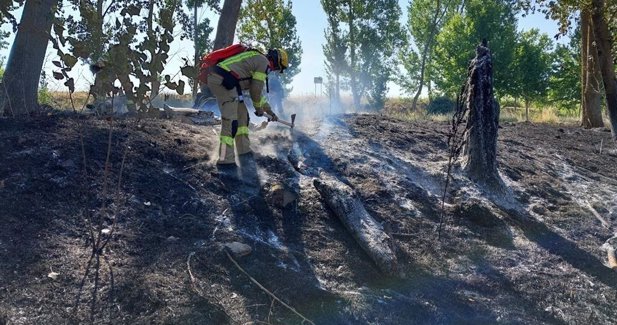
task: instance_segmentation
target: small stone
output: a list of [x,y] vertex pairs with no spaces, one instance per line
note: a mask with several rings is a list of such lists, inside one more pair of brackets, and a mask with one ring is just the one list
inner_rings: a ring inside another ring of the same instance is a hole
[[543,215],[546,213],[546,208],[544,206],[540,205],[534,205],[532,208],[532,210],[533,212],[538,214]]
[[46,276],[49,278],[53,280],[57,280],[58,276],[59,278],[59,273],[55,272],[51,272]]
[[230,242],[232,243],[228,243],[224,244],[224,247],[235,256],[238,257],[242,257],[248,255],[252,252],[252,248],[249,246],[245,244],[237,242]]

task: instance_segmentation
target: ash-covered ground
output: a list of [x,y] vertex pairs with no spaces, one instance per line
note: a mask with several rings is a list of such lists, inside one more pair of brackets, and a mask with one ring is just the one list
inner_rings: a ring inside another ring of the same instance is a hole
[[[275,123],[251,135],[254,157],[240,161],[240,169],[219,171],[214,164],[219,126],[201,126],[166,120],[105,119],[59,114],[25,120],[0,119],[0,324],[309,324],[519,324],[614,324],[617,316],[617,273],[607,267],[603,243],[614,234],[617,223],[617,155],[608,130],[586,130],[573,126],[506,123],[499,130],[498,153],[499,169],[508,190],[496,195],[474,185],[455,168],[442,215],[441,202],[448,159],[448,123],[424,121],[408,122],[377,114],[336,115],[325,118],[306,118],[299,112],[295,131]],[[364,206],[389,235],[399,264],[398,276],[384,276],[332,212],[312,184],[321,172],[333,175],[356,190]],[[230,258],[221,246],[234,241],[251,246],[250,255]]]

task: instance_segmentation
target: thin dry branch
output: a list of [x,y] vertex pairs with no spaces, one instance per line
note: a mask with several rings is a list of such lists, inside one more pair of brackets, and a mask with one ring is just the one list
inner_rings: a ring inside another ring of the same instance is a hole
[[316,324],[301,314],[292,307],[287,304],[275,295],[262,285],[255,279],[246,272],[233,258],[229,253],[230,252],[225,251],[225,253],[232,263],[255,284],[275,300],[282,304],[285,307],[294,313],[302,319],[302,324],[308,323],[314,325]]
[[192,252],[188,255],[187,262],[187,269],[190,277],[191,283],[194,289],[196,290],[195,281],[196,283],[195,278],[192,273],[191,266],[190,262],[192,257],[195,253],[196,252]]
[[610,225],[595,209],[588,201],[585,201],[588,209],[592,212],[592,213],[601,223],[605,228],[610,229]]

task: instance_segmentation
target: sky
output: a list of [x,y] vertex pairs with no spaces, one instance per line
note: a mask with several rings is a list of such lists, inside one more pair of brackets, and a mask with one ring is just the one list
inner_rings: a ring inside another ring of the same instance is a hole
[[[324,31],[326,27],[326,17],[319,0],[293,0],[292,5],[292,11],[297,20],[297,33],[302,44],[303,54],[300,66],[301,72],[295,76],[292,84],[293,90],[291,96],[301,96],[321,94],[323,89],[313,83],[316,76],[325,78],[324,59],[322,45],[324,41]],[[193,47],[192,42],[186,40],[181,42],[173,42],[170,54],[170,61],[165,67],[163,74],[178,75],[183,57],[192,57]],[[542,14],[536,14],[525,17],[519,17],[519,30],[525,30],[536,28],[552,37],[557,31],[557,25],[554,21],[546,20]],[[71,75],[75,78],[78,90],[85,90],[94,78],[85,64],[78,64]],[[44,69],[50,72],[46,74],[50,76],[53,68],[51,61],[55,60],[55,50],[49,45]],[[57,82],[50,77],[48,83],[48,88],[52,91],[65,91],[66,89],[61,82]],[[399,87],[391,82],[388,96],[393,97],[404,95]],[[409,0],[398,0],[404,16],[407,10]],[[217,19],[210,11],[203,11],[199,15],[210,17],[215,23]],[[8,58],[10,49],[1,49],[0,57]],[[3,29],[8,30],[10,26],[4,25]],[[18,12],[14,14],[18,17],[22,14]],[[400,22],[405,24],[405,16]],[[12,39],[8,39],[11,45]],[[215,30],[212,37],[216,34]]]

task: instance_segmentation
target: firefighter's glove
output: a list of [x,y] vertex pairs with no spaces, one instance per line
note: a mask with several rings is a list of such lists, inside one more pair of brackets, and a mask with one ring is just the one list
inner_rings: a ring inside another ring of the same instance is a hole
[[255,112],[254,112],[256,116],[260,117],[263,116],[264,112],[264,110],[260,108],[256,108]]

